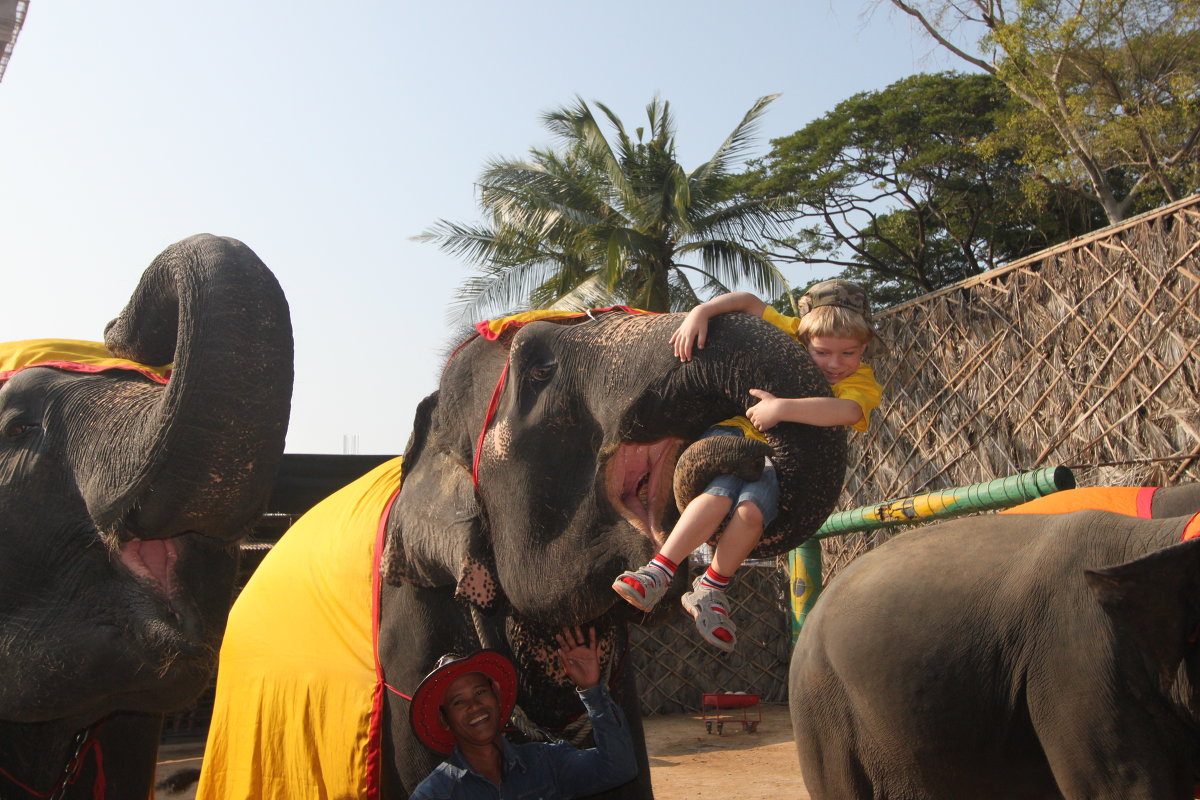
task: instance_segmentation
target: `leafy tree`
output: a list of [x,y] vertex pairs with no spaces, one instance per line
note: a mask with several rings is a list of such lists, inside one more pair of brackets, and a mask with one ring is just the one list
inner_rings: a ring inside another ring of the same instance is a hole
[[772,151],[740,179],[740,187],[750,195],[783,199],[795,209],[795,221],[804,227],[789,237],[773,241],[776,259],[843,267],[843,276],[867,285],[877,301],[892,302],[928,292],[1088,229],[1092,220],[1077,221],[1053,206],[1062,196],[1048,196],[1040,208],[1029,204],[1022,192],[1022,181],[1028,172],[1015,149],[984,145],[997,131],[1013,103],[1010,94],[998,80],[983,74],[938,73],[908,76],[883,90],[859,93],[792,135],[772,141]]
[[[1077,193],[1099,204],[1110,222],[1119,221],[1136,208],[1182,197],[1200,185],[1197,151],[1200,146],[1200,1],[1187,0],[889,0],[893,5],[916,19],[939,44],[971,64],[1003,81],[1027,106],[1009,119],[1008,136],[1024,144],[1026,162],[1037,167],[1048,183],[1068,183]],[[962,39],[976,39],[974,49]]]
[[442,250],[480,266],[480,272],[461,286],[458,307],[463,316],[477,317],[523,307],[576,309],[623,303],[655,311],[684,310],[700,301],[695,284],[707,295],[728,290],[729,285],[744,282],[769,295],[782,291],[786,283],[760,245],[765,235],[783,233],[781,212],[777,200],[736,196],[730,184],[731,169],[743,157],[763,111],[776,95],[759,98],[710,159],[687,173],[676,160],[674,121],[668,103],[656,99],[647,106],[648,125],[630,136],[620,119],[604,105],[596,103],[616,134],[611,143],[585,101],[548,112],[542,119],[560,147],[532,149],[526,159],[497,159],[487,164],[479,181],[479,202],[487,221],[477,225],[440,221],[416,238],[437,243]]

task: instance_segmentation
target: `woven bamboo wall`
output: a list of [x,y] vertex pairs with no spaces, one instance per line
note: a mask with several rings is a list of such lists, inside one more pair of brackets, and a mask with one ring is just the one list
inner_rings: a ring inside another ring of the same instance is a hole
[[[1200,195],[1185,200],[1063,244],[1020,261],[883,312],[875,321],[891,352],[871,363],[884,389],[883,403],[866,435],[852,436],[847,484],[838,509],[852,508],[923,491],[988,480],[1043,466],[1071,466],[1080,485],[1171,485],[1200,479]],[[825,542],[826,573],[834,572],[887,534],[845,536]]]
[[786,609],[787,575],[774,567],[745,565],[738,573],[728,595],[733,608],[732,616],[737,628],[738,643],[734,653],[724,653],[707,644],[697,633],[692,618],[682,610],[670,624],[655,628],[631,626],[631,663],[636,673],[643,715],[701,710],[702,693],[723,693],[744,692],[759,695],[763,702],[780,702],[786,699],[787,674],[791,648],[790,621]]

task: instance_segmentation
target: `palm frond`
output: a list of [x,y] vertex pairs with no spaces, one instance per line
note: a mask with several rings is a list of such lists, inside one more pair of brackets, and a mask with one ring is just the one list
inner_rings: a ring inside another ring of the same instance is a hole
[[689,255],[698,256],[701,267],[715,281],[735,285],[740,282],[748,282],[760,294],[767,297],[774,297],[786,290],[787,282],[782,273],[765,253],[737,242],[717,239],[689,243],[679,248],[676,257],[677,262],[685,261]]
[[689,178],[693,183],[703,183],[726,174],[732,162],[742,157],[749,147],[766,107],[781,95],[777,93],[759,98],[746,113],[743,118],[709,160],[699,166],[690,173]]
[[625,303],[625,298],[616,294],[613,289],[608,286],[601,275],[595,274],[582,281],[570,291],[557,298],[554,303],[545,307],[556,309],[578,311],[594,308],[600,308]]

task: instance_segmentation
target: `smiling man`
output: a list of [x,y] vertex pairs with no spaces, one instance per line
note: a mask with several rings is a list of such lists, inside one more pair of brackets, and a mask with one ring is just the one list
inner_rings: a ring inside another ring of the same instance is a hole
[[413,694],[410,720],[415,733],[428,748],[450,756],[412,792],[410,800],[472,800],[476,798],[510,798],[539,797],[543,800],[563,800],[610,789],[633,779],[638,772],[627,720],[601,684],[595,629],[589,629],[587,640],[580,629],[565,628],[557,637],[559,663],[575,685],[590,719],[596,747],[581,750],[565,742],[513,745],[501,734],[516,701],[516,673],[511,661],[498,652],[486,649],[468,657],[446,654]]

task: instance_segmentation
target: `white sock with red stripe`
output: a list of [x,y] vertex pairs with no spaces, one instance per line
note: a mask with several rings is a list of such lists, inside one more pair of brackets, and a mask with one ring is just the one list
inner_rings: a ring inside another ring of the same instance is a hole
[[662,571],[665,575],[668,582],[673,578],[678,568],[677,564],[664,556],[660,553],[653,558],[647,566],[651,568],[656,568]]
[[699,581],[700,586],[723,591],[727,590],[730,584],[732,578],[717,573],[710,565]]

